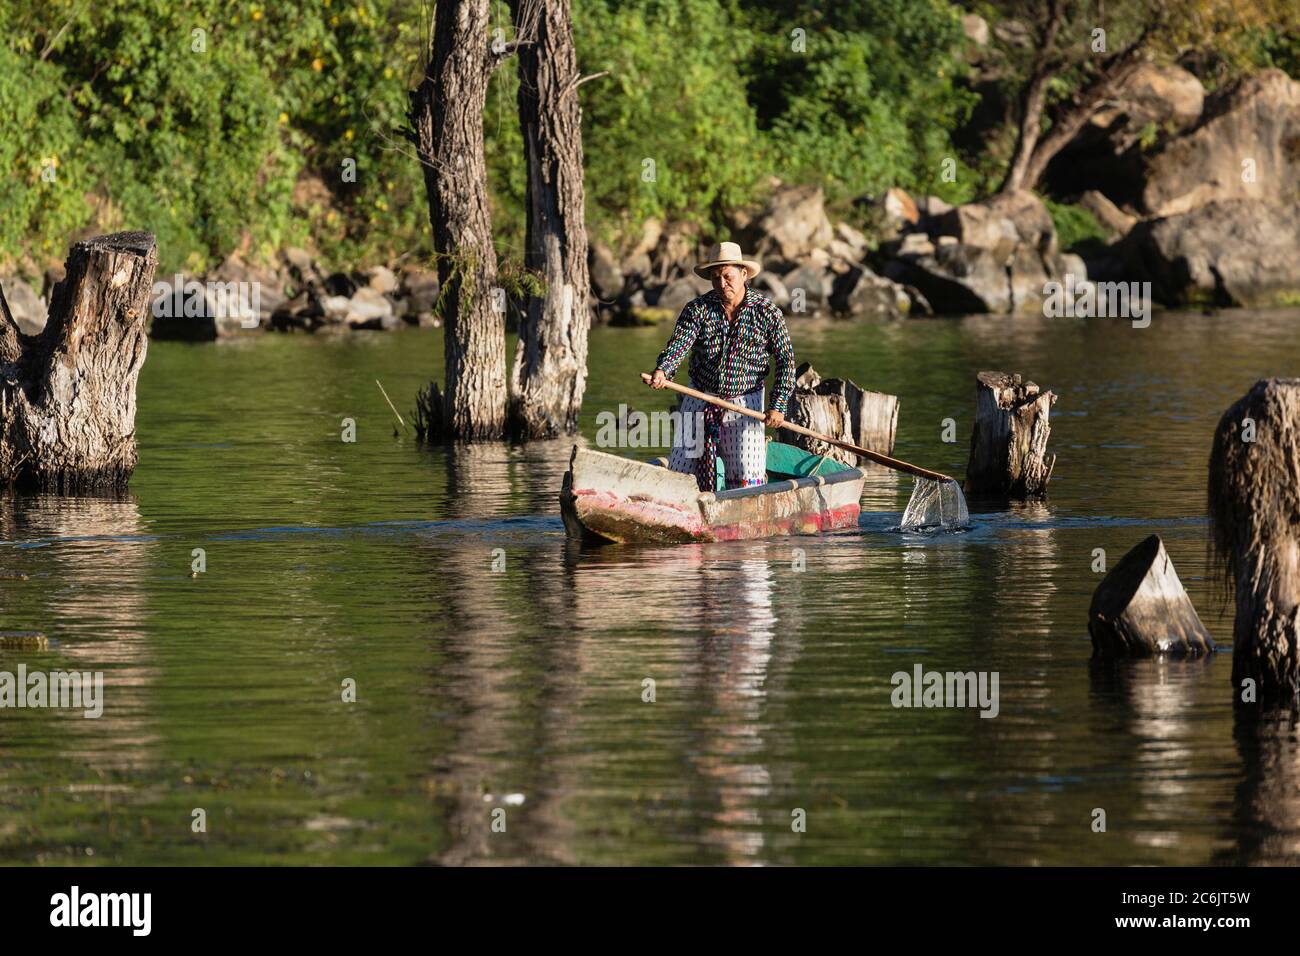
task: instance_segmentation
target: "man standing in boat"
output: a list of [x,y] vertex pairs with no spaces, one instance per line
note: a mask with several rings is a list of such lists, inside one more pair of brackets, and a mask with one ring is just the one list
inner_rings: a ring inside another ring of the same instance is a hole
[[697,275],[711,280],[713,289],[684,306],[664,351],[658,357],[651,381],[652,388],[663,389],[689,351],[689,379],[692,387],[760,412],[764,409],[763,386],[769,371],[769,358],[775,358],[775,377],[764,422],[722,409],[689,396],[682,396],[682,419],[702,413],[705,422],[703,452],[692,463],[681,434],[676,435],[669,462],[671,470],[695,474],[702,491],[716,490],[716,458],[722,456],[727,489],[766,483],[766,446],[764,428],[781,426],[796,379],[793,346],[782,313],[769,298],[749,288],[748,284],[762,269],[757,261],[744,258],[737,242],[722,242],[711,249],[708,258],[693,269]]

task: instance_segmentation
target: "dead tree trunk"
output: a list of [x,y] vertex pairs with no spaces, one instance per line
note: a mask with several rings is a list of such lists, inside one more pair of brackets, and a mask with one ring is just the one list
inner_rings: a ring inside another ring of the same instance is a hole
[[141,232],[126,232],[76,242],[66,261],[66,276],[53,290],[46,328],[37,336],[22,336],[4,304],[0,306],[0,485],[17,485],[65,494],[125,488],[138,460],[135,440],[136,382],[147,351],[146,321],[157,258],[154,236]]
[[587,234],[585,228],[581,112],[577,94],[578,78],[569,0],[511,0],[517,33],[536,36],[534,42],[520,47],[518,104],[527,166],[527,224],[525,269],[542,274],[545,292],[529,296],[521,318],[511,381],[511,431],[524,438],[546,438],[575,432],[586,380],[588,330],[590,326]]
[[1159,654],[1195,656],[1214,652],[1214,643],[1186,593],[1159,536],[1151,535],[1127,553],[1110,571],[1096,589],[1090,606],[1088,625],[1095,653],[1099,656],[1149,656]]
[[968,494],[990,497],[1025,499],[1044,496],[1056,457],[1046,452],[1050,432],[1050,409],[1057,399],[1052,391],[1041,392],[1035,383],[1022,381],[1021,375],[982,370],[977,377],[977,407],[964,488]]
[[[794,423],[884,454],[892,454],[897,424],[898,400],[896,396],[863,389],[850,380],[830,379],[822,380],[810,364],[805,363],[799,368],[787,418]],[[853,453],[794,432],[780,430],[777,439],[854,467],[867,463]]]
[[1246,689],[1242,681],[1251,680],[1259,700],[1294,701],[1300,690],[1300,379],[1263,379],[1225,413],[1216,428],[1209,466],[1208,505],[1214,551],[1235,587],[1233,682],[1239,703]]
[[501,46],[499,53],[490,47],[488,0],[436,0],[432,41],[423,82],[410,93],[412,134],[423,169],[443,302],[446,393],[432,386],[432,397],[441,407],[434,438],[471,440],[499,438],[505,435],[507,409],[504,310],[496,310],[497,260],[492,238],[487,193],[482,118],[490,76],[504,54],[513,50],[513,44]]

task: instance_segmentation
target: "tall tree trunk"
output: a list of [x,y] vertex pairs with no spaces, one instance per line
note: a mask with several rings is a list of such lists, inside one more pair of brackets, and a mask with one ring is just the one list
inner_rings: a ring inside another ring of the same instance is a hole
[[541,273],[547,286],[543,295],[530,295],[520,323],[517,348],[511,375],[511,430],[525,438],[551,437],[575,431],[586,379],[588,330],[590,326],[587,234],[585,230],[581,112],[577,94],[578,78],[569,0],[511,0],[518,34],[532,33],[536,42],[520,46],[518,103],[527,164],[527,230],[524,268]]
[[411,124],[424,175],[443,301],[446,390],[440,397],[434,386],[440,416],[433,437],[468,440],[500,438],[505,434],[507,407],[504,313],[494,309],[497,268],[488,204],[482,118],[490,77],[502,54],[491,50],[488,0],[436,0],[430,58],[421,84],[411,92]]
[[125,232],[74,243],[66,262],[66,277],[53,289],[46,328],[36,336],[21,335],[0,292],[0,484],[39,488],[62,494],[124,489],[137,462],[134,425],[137,381],[147,350],[146,324],[157,257],[154,236],[141,232]]
[[1023,98],[1016,148],[1007,174],[998,192],[1012,192],[1026,187],[1026,174],[1039,137],[1047,84],[1060,67],[1060,58],[1054,46],[1065,14],[1066,0],[1051,0],[1039,41],[1039,46]]

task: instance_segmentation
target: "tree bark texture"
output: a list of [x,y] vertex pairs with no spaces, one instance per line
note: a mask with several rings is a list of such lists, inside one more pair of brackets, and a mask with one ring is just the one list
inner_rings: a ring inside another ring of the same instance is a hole
[[1042,393],[1036,384],[1022,380],[1021,375],[982,370],[977,377],[977,407],[964,488],[968,494],[1011,499],[1034,498],[1044,496],[1056,458],[1046,451],[1050,432],[1050,409],[1057,397],[1050,390]]
[[1048,83],[1059,68],[1059,55],[1054,47],[1065,15],[1066,0],[1050,0],[1044,25],[1038,40],[1038,49],[1023,96],[1015,150],[1007,175],[998,192],[1013,192],[1025,187],[1029,165],[1039,139],[1041,122]]
[[1254,681],[1258,700],[1277,699],[1292,703],[1300,692],[1300,379],[1270,379],[1257,382],[1249,393],[1227,410],[1216,428],[1209,465],[1208,503],[1213,547],[1234,588],[1236,611],[1234,621],[1233,686],[1239,701],[1246,678]]
[[[863,389],[850,380],[822,379],[809,363],[805,363],[799,368],[787,418],[794,423],[884,454],[892,454],[897,424],[898,400],[896,396]],[[854,467],[879,467],[853,453],[794,432],[780,430],[777,439]]]
[[488,0],[436,0],[431,51],[424,79],[411,94],[411,124],[424,175],[442,294],[446,390],[440,391],[443,407],[438,438],[464,440],[504,438],[507,412],[504,311],[496,308],[503,299],[497,289],[497,260],[492,238],[487,192],[482,117],[490,76],[503,54],[491,50]]
[[53,289],[47,324],[38,336],[21,335],[5,304],[0,310],[0,485],[36,488],[62,494],[124,489],[138,461],[135,439],[136,383],[147,352],[147,320],[157,257],[154,236],[141,232],[125,232],[76,242],[66,261],[66,277]]
[[524,268],[542,276],[546,287],[542,294],[529,296],[521,318],[511,381],[511,431],[527,439],[575,433],[586,379],[588,333],[590,325],[587,233],[585,227],[581,111],[577,93],[579,77],[568,0],[513,0],[511,5],[519,35],[532,35],[533,42],[519,45],[519,108],[527,171],[527,229]]

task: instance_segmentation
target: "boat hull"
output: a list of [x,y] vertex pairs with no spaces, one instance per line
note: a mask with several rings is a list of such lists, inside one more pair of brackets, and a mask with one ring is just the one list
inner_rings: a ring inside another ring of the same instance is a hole
[[561,510],[567,530],[572,537],[596,541],[632,543],[674,543],[739,540],[794,534],[811,534],[856,526],[864,475],[859,469],[846,469],[829,475],[776,481],[760,486],[715,493],[701,493],[693,476],[606,453],[575,447],[561,490]]

